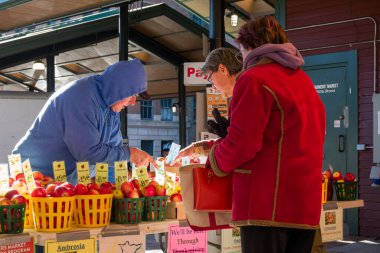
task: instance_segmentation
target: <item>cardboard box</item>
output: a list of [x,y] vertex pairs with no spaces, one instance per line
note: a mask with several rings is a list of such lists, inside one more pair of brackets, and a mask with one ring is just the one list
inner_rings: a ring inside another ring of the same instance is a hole
[[185,210],[183,202],[167,202],[167,219],[175,219],[182,220],[186,219]]
[[335,209],[327,210],[322,210],[321,215],[320,221],[320,225],[322,237],[322,241],[324,242],[328,242],[332,241],[341,240],[343,239],[343,208],[339,208]]

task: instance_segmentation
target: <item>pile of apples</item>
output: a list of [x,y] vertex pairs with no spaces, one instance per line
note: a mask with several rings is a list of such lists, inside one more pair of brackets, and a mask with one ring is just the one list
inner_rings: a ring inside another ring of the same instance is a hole
[[166,188],[163,186],[158,184],[158,182],[154,181],[149,182],[149,184],[145,187],[140,187],[140,185],[137,179],[132,179],[132,180],[124,182],[121,186],[121,190],[115,190],[113,193],[114,198],[118,199],[125,198],[140,198],[145,197],[162,196],[166,196]]
[[323,172],[323,178],[326,178],[335,182],[340,182],[338,183],[345,182],[354,182],[357,180],[355,174],[353,173],[346,173],[344,177],[343,178],[343,174],[339,171],[335,171],[333,172],[329,169],[328,169]]
[[116,186],[112,183],[108,182],[101,183],[99,187],[97,183],[88,183],[87,185],[81,184],[77,184],[74,188],[74,194],[77,195],[95,195],[110,194],[114,191],[115,187]]
[[[10,177],[9,180],[9,186],[10,188],[18,191],[20,195],[23,195],[28,194],[28,190],[26,182],[24,173],[18,173],[15,177],[15,178]],[[34,179],[37,187],[41,187],[49,184],[50,183],[54,182],[54,179],[49,176],[44,175],[40,172],[38,171],[34,171],[33,174]]]
[[21,230],[23,227],[21,223],[16,221],[11,223],[12,224],[8,224],[7,219],[9,218],[13,220],[14,221],[16,217],[20,222],[21,220],[21,209],[16,206],[13,208],[8,208],[5,206],[22,205],[26,205],[26,199],[24,196],[20,195],[18,191],[16,190],[9,190],[5,195],[5,196],[0,198],[0,208],[2,209],[3,213],[2,218],[2,222],[4,227],[3,229],[1,224],[0,227],[0,233],[9,233],[14,230],[15,225],[17,230]]

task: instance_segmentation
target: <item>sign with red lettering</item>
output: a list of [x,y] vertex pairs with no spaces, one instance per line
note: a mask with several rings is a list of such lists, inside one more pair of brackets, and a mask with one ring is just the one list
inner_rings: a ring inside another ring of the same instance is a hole
[[174,225],[169,225],[168,238],[168,253],[207,253],[207,231],[194,231],[189,227],[182,227]]
[[186,62],[188,63],[184,63],[184,82],[185,86],[203,86],[209,84],[211,84],[207,81],[208,75],[203,75],[201,69],[201,68],[204,64],[204,62]]
[[20,243],[4,244],[1,243],[0,246],[0,253],[34,253],[34,247],[33,238],[31,237],[29,241]]

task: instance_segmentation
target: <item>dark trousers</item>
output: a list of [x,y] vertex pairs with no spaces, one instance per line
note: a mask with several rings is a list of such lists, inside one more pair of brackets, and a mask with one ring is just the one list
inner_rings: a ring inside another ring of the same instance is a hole
[[309,253],[311,252],[315,235],[315,230],[311,230],[287,228],[270,227],[250,226],[240,226],[241,243],[242,251],[244,253]]

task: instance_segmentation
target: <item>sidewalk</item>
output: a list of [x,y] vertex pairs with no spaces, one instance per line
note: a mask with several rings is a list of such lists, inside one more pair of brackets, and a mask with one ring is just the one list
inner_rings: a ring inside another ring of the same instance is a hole
[[376,237],[378,238],[352,238],[348,240],[332,242],[326,244],[326,249],[328,253],[380,253],[380,237]]

